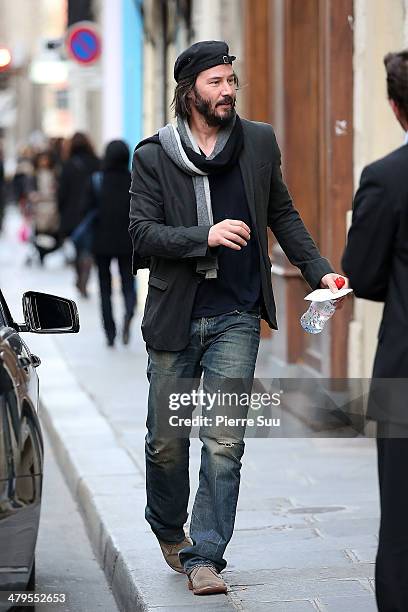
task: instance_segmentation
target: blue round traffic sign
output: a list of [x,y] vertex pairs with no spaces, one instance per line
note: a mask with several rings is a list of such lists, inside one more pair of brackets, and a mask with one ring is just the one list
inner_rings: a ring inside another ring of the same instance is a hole
[[66,47],[71,58],[82,64],[89,64],[93,63],[99,58],[101,51],[101,43],[99,34],[91,22],[81,22],[75,25],[68,31]]

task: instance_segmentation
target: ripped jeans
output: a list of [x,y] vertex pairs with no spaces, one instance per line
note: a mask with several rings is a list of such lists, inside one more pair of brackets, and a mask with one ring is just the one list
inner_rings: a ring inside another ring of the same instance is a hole
[[[190,425],[182,429],[168,426],[169,416],[190,418],[195,405],[186,403],[177,410],[169,410],[169,392],[188,393],[198,389],[202,374],[203,392],[220,397],[219,391],[251,394],[260,337],[260,315],[258,311],[243,312],[235,310],[218,316],[192,319],[189,344],[184,350],[175,352],[155,350],[147,346],[148,356],[147,376],[150,382],[145,450],[147,502],[145,516],[156,536],[165,542],[180,543],[184,538],[183,526],[188,518],[187,507],[190,493],[189,467]],[[215,416],[232,417],[238,421],[246,417],[249,407],[233,401],[228,405],[201,409],[209,419],[200,425],[199,435],[202,444],[199,483],[191,515],[190,536],[194,545],[183,548],[179,556],[187,574],[195,565],[213,565],[219,572],[227,566],[223,555],[233,533],[239,489],[241,461],[244,450],[245,425],[230,425],[231,421],[215,424]]]

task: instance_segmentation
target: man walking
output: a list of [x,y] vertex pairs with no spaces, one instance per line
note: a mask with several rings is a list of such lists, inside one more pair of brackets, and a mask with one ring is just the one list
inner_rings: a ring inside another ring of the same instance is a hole
[[[385,303],[382,320],[378,335],[378,345],[374,364],[367,416],[377,422],[377,446],[381,517],[376,565],[376,596],[379,612],[406,612],[408,608],[408,481],[406,471],[408,463],[408,421],[407,398],[408,356],[408,183],[406,179],[408,164],[408,145],[404,145],[385,157],[369,165],[363,170],[359,188],[354,198],[352,222],[342,264],[357,297]],[[399,53],[390,53],[384,59],[386,70],[389,103],[404,132],[408,135],[408,49]]]
[[[267,244],[267,227],[271,228],[290,261],[299,268],[311,288],[326,287],[337,291],[331,266],[321,255],[293,205],[280,172],[280,153],[271,125],[242,120],[235,112],[237,82],[227,44],[219,41],[205,41],[194,44],[179,56],[173,69],[177,85],[173,102],[177,123],[160,129],[158,134],[140,143],[134,153],[131,192],[130,230],[134,248],[134,268],[150,266],[149,288],[142,325],[142,331],[148,354],[147,372],[150,384],[148,406],[146,445],[147,520],[158,539],[165,559],[174,570],[187,573],[190,587],[196,595],[226,591],[226,585],[219,573],[227,566],[223,555],[233,532],[239,488],[241,460],[244,450],[244,427],[217,427],[205,424],[199,429],[202,449],[199,485],[191,515],[190,540],[184,533],[189,495],[189,436],[163,435],[163,421],[169,417],[160,401],[173,381],[196,389],[202,374],[204,390],[216,392],[223,382],[247,391],[251,389],[260,338],[260,318],[265,319],[271,328],[277,329]],[[245,415],[247,410],[234,405],[235,414]]]

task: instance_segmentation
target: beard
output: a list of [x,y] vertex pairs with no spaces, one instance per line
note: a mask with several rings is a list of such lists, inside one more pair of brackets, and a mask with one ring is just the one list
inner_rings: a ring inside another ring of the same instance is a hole
[[[235,115],[235,109],[236,99],[229,96],[225,96],[222,101],[217,103],[213,109],[211,101],[202,97],[194,86],[194,92],[195,96],[192,102],[198,112],[202,115],[209,127],[226,127],[231,123]],[[222,115],[217,114],[216,111],[217,106],[224,103],[232,104],[229,109],[225,109]]]

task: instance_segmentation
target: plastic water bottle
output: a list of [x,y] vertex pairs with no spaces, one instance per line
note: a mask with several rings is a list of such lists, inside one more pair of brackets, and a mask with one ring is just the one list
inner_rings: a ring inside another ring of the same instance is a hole
[[[327,301],[319,302],[313,301],[306,312],[302,316],[300,320],[302,328],[308,333],[315,334],[320,333],[326,323],[333,315],[336,309],[336,300],[325,300]],[[334,281],[339,291],[345,284],[345,278],[341,276],[337,276]]]
[[329,320],[336,310],[335,304],[335,300],[326,300],[328,301],[318,302],[313,301],[306,312],[302,316],[300,320],[302,328],[308,333],[313,334],[321,333],[324,327],[325,323]]

